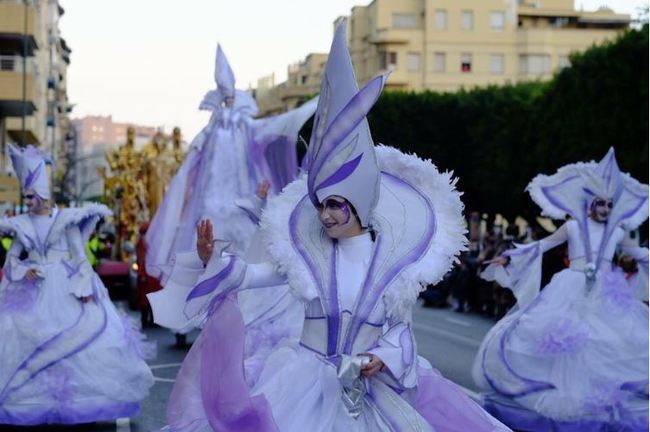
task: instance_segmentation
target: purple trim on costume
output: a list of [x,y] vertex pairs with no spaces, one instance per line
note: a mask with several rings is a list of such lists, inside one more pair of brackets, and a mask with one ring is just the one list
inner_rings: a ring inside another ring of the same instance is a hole
[[377,327],[379,328],[383,327],[384,324],[382,323],[374,323],[367,321],[366,321],[363,323],[373,327]]
[[103,333],[107,326],[107,314],[103,304],[98,303],[102,312],[102,323],[99,329],[95,332],[86,340],[82,341],[79,345],[75,346],[69,351],[65,353],[60,357],[46,364],[31,374],[27,380],[15,387],[9,388],[10,384],[18,373],[18,372],[27,367],[30,362],[41,353],[45,351],[62,340],[66,340],[69,333],[77,334],[74,331],[81,321],[82,318],[87,312],[86,304],[80,303],[81,311],[75,323],[71,326],[58,333],[37,347],[27,359],[23,361],[13,373],[0,394],[0,405],[13,392],[19,389],[41,372],[64,359],[69,357],[85,349]]
[[52,404],[47,406],[31,405],[27,411],[16,412],[15,410],[9,410],[0,404],[0,424],[9,424],[19,426],[27,426],[49,424],[79,424],[113,420],[124,417],[132,417],[138,414],[140,407],[139,402],[113,402],[107,400],[93,406],[87,406],[78,401],[74,401],[64,406]]
[[211,293],[229,276],[233,269],[235,261],[235,257],[230,255],[228,263],[224,268],[215,275],[197,284],[187,296],[186,298],[186,302]]
[[240,274],[237,280],[213,298],[210,302],[208,308],[208,315],[212,315],[218,306],[224,298],[243,283],[245,276],[245,271],[239,273]]
[[364,153],[362,153],[354,159],[349,161],[345,163],[335,172],[315,188],[315,192],[330,186],[340,183],[354,173],[354,172],[360,163]]
[[[384,273],[379,281],[374,284],[374,289],[372,283],[376,261],[382,246],[381,233],[377,235],[373,257],[362,289],[357,300],[354,317],[348,329],[343,353],[349,354],[352,349],[353,342],[357,337],[363,322],[367,320],[386,288],[399,274],[402,270],[420,259],[425,254],[437,231],[437,222],[433,206],[428,197],[424,195],[416,188],[409,183],[387,172],[382,172],[387,181],[393,181],[406,186],[423,199],[429,214],[429,220],[424,222],[427,228],[418,244],[407,254]],[[368,295],[371,289],[373,295]]]
[[[364,120],[367,113],[372,107],[380,95],[384,78],[381,76],[374,79],[356,93],[331,122],[323,134],[319,144],[317,153],[310,162],[307,184],[309,196],[314,205],[319,204],[316,195],[315,180],[332,154],[340,145],[345,138]],[[327,97],[322,94],[321,97]],[[320,118],[316,119],[320,122]]]
[[642,207],[647,204],[648,198],[628,192],[632,195],[640,199],[635,207],[622,214],[617,220],[611,223],[611,218],[608,219],[603,236],[599,250],[598,254],[599,262],[602,260],[606,246],[609,242],[609,240],[614,231],[624,220],[629,218],[633,216]]
[[499,386],[496,380],[490,377],[485,365],[487,356],[488,349],[484,350],[482,356],[482,363],[483,375],[490,386],[498,393],[510,397],[516,397],[523,396],[545,390],[553,389],[556,387],[550,383],[533,380],[522,376],[515,371],[506,359],[505,350],[505,344],[506,340],[517,325],[521,316],[523,316],[531,309],[540,302],[542,296],[538,295],[522,312],[520,318],[514,321],[503,333],[499,340],[499,358],[509,372],[518,379],[530,386],[519,392],[510,392]]
[[33,171],[28,169],[28,172],[24,182],[24,189],[28,189],[32,188],[33,185],[37,179],[41,172],[44,166],[44,161],[41,161]]
[[336,258],[338,254],[338,248],[335,243],[331,256],[330,267],[330,277],[329,296],[325,299],[327,302],[327,313],[328,331],[327,352],[328,356],[337,355],[338,341],[341,330],[341,324],[339,308],[339,304],[336,273]]
[[646,399],[649,397],[648,390],[648,381],[646,380],[627,382],[621,385],[620,388],[621,390],[631,392],[635,394],[635,396]]
[[[327,326],[327,339],[328,355],[333,346],[334,351],[332,354],[336,354],[336,349],[340,323],[338,313],[338,296],[336,292],[336,273],[331,273],[331,276],[334,280],[334,306],[331,299],[328,300],[328,296],[324,289],[323,282],[314,262],[309,255],[300,241],[297,230],[297,220],[299,211],[305,204],[309,197],[306,194],[298,203],[291,213],[289,220],[289,232],[293,244],[307,266],[313,278],[316,289],[319,293],[322,302],[327,302],[325,313],[328,315]],[[336,248],[332,246],[331,268],[336,269]],[[332,317],[332,312],[336,312],[336,317]],[[330,290],[331,292],[332,283],[330,283]]]
[[257,225],[259,224],[260,220],[256,214],[252,211],[249,209],[245,207],[237,207],[242,210],[243,210],[252,222]]
[[328,318],[326,316],[316,317],[311,317],[305,316],[304,319],[307,320],[315,320],[324,319]]
[[623,419],[619,419],[612,415],[610,420],[592,420],[560,421],[544,416],[539,413],[527,409],[514,401],[508,400],[496,400],[486,396],[484,403],[484,408],[491,414],[515,430],[528,431],[578,432],[605,431],[620,431],[639,432],[648,430],[648,417],[632,419],[628,417]]
[[300,340],[299,345],[312,352],[322,357],[326,357],[326,354],[319,351],[313,348],[308,346],[301,341]]
[[409,366],[413,364],[414,356],[414,348],[412,340],[410,326],[407,325],[405,329],[401,333],[399,337],[399,341],[402,348],[402,360],[405,365]]
[[69,279],[71,278],[79,272],[83,263],[83,260],[75,264],[76,265],[69,264],[67,260],[61,258],[61,262],[65,268],[67,275]]

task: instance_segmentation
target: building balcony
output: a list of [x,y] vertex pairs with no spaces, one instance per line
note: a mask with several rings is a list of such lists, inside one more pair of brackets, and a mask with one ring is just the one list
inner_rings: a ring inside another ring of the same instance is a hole
[[37,117],[32,115],[25,118],[25,139],[23,143],[22,118],[18,117],[8,117],[6,120],[6,130],[8,135],[12,140],[21,145],[33,144],[34,145],[40,145],[43,141],[41,133],[39,131],[43,130],[43,125],[39,128]]
[[30,116],[36,108],[34,77],[30,74],[26,74],[26,99],[23,101],[23,75],[21,72],[13,71],[0,70],[0,117],[22,116],[23,112]]
[[615,36],[619,32],[614,29],[597,29],[563,28],[564,29],[550,28],[542,29],[536,28],[521,28],[517,30],[517,43],[521,49],[532,47],[538,49],[551,46],[556,47],[564,47],[579,50],[583,50],[595,43],[600,43],[607,39]]
[[368,38],[368,43],[376,45],[391,44],[408,44],[412,38],[407,34],[403,32],[387,29],[379,29]]
[[35,23],[35,12],[33,7],[24,5],[20,3],[8,2],[0,2],[0,51],[4,54],[23,54],[23,33],[27,41],[25,47],[27,56],[34,56],[34,51],[38,48],[36,40]]

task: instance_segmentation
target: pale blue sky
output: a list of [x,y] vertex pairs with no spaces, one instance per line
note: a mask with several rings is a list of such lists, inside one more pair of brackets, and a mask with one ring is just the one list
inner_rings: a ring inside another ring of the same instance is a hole
[[[302,59],[310,52],[327,52],[331,41],[334,20],[339,16],[348,14],[352,6],[369,4],[368,0],[59,0],[66,11],[60,22],[61,32],[73,51],[68,76],[68,90],[70,101],[76,105],[73,116],[113,114],[114,120],[153,126],[163,126],[168,133],[176,124],[182,128],[185,139],[189,141],[206,123],[208,114],[198,111],[198,105],[206,91],[214,88],[213,74],[215,49],[218,42],[222,44],[236,76],[238,88],[246,88],[251,84],[255,86],[258,78],[275,72],[277,84],[285,79],[287,66]],[[634,14],[636,7],[648,4],[647,0],[577,0],[575,5],[591,11],[606,3],[617,12]]]

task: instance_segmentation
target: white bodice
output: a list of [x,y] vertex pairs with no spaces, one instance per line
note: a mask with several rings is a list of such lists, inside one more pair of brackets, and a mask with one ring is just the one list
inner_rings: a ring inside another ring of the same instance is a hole
[[[586,224],[586,230],[580,226],[578,222],[574,220],[567,222],[568,245],[569,257],[571,262],[577,264],[589,262],[594,262],[598,259],[601,247],[605,247],[602,252],[601,261],[611,261],[616,251],[616,248],[623,238],[625,232],[620,228],[615,228],[611,236],[606,240],[608,244],[601,246],[607,225],[588,218]],[[589,257],[586,252],[588,243],[591,253]],[[586,236],[583,236],[583,231],[586,231],[588,235],[588,241]]]

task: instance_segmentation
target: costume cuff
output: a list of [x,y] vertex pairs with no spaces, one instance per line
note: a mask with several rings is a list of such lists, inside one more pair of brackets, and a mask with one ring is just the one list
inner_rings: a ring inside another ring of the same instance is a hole
[[69,284],[69,292],[78,298],[92,296],[94,293],[92,280],[93,274],[92,268],[86,259],[81,259],[76,261],[72,261],[63,259],[61,261],[66,271]]
[[417,361],[415,341],[409,324],[405,322],[400,322],[393,326],[379,339],[377,347],[369,351],[371,353],[380,358],[394,379],[401,385],[406,388],[411,388],[417,385],[416,363]]

